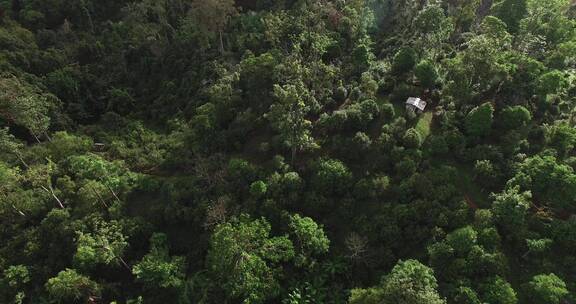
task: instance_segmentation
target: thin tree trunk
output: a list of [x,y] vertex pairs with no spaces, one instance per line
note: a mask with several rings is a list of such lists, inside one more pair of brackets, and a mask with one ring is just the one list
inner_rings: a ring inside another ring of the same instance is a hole
[[32,133],[33,136],[37,142],[38,143],[40,144],[41,142],[38,137],[35,133]]
[[132,273],[132,269],[131,268],[127,263],[122,257],[117,257],[120,261],[123,266],[131,273]]
[[108,188],[119,203],[121,203],[122,202],[111,187],[107,185]]
[[83,0],[82,2],[82,8],[88,20],[89,29],[91,33],[94,33],[94,26],[92,16],[90,12],[86,6],[85,2]]
[[12,204],[12,208],[18,213],[22,216],[26,216],[26,214],[15,206],[16,205]]
[[97,189],[93,189],[95,188],[91,186],[91,190],[95,193],[99,200],[105,208],[109,208],[109,207],[102,197],[96,190]]
[[219,30],[219,42],[220,46],[219,47],[221,55],[224,55],[224,51],[223,38],[222,30]]
[[[26,216],[26,214],[15,206],[14,204],[11,204],[11,206],[16,212],[22,216]],[[5,199],[8,197],[7,194],[2,193]]]
[[527,252],[522,255],[522,259],[526,259],[531,252],[529,249]]
[[22,8],[21,0],[13,0],[12,3],[12,13],[15,20],[17,21],[21,18],[19,18],[19,14]]
[[114,258],[117,258],[124,267],[131,273],[132,271],[131,267],[127,264],[127,263],[122,257],[117,255],[112,251],[110,247],[102,245],[102,246],[99,247],[102,248],[110,252]]
[[62,202],[56,195],[52,187],[50,185],[47,189],[45,186],[41,186],[42,189],[52,195],[53,198],[58,202],[59,206],[61,209],[65,209],[65,208]]
[[17,152],[15,153],[20,161],[25,167],[26,168],[28,169],[29,167],[28,163],[25,161],[19,152]]

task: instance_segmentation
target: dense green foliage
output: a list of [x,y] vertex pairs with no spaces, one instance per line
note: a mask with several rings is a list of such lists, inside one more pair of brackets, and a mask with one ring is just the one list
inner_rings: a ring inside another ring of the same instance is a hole
[[[576,6],[568,0],[55,0],[0,0],[0,304],[97,303],[154,304],[158,303],[407,304],[560,304],[576,302]],[[406,110],[407,97],[419,97],[428,103],[424,112]]]

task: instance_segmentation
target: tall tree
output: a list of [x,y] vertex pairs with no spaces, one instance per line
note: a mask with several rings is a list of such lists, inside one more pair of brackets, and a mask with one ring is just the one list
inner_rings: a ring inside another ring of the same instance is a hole
[[435,85],[438,78],[438,73],[434,64],[429,61],[425,60],[416,65],[414,71],[415,75],[418,79],[423,87],[430,89],[434,88]]
[[454,25],[451,19],[446,16],[444,11],[439,5],[429,5],[420,12],[414,21],[417,31],[423,39],[418,39],[417,42],[422,41],[421,48],[428,51],[433,61],[435,61],[439,54],[443,43],[449,39],[454,30]]
[[492,205],[492,211],[498,223],[507,233],[516,234],[523,232],[525,228],[528,209],[529,211],[532,196],[530,192],[520,192],[519,186],[514,188],[508,189],[499,194],[494,195],[494,202]]
[[155,233],[150,240],[150,252],[144,256],[142,260],[134,266],[132,271],[138,281],[143,282],[149,289],[166,288],[172,288],[177,289],[183,287],[185,275],[184,271],[185,261],[183,257],[170,257],[167,241],[167,235],[160,233]]
[[382,285],[375,288],[367,289],[354,289],[348,303],[360,304],[369,303],[391,303],[414,304],[445,304],[446,302],[439,294],[437,290],[438,285],[432,269],[415,260],[399,261],[396,266],[392,269],[391,273],[383,278]]
[[576,209],[576,174],[573,168],[557,161],[556,157],[550,156],[535,156],[527,159],[519,165],[518,173],[507,183],[511,186],[519,185],[524,190],[530,190],[537,203],[559,209],[572,210]]
[[243,215],[238,218],[226,223],[218,225],[210,238],[210,248],[207,255],[207,266],[211,275],[225,292],[227,298],[239,300],[245,303],[261,303],[278,294],[279,290],[278,276],[281,269],[280,263],[291,260],[294,256],[294,250],[292,242],[286,236],[274,237],[270,236],[271,226],[265,219],[252,220],[247,215]]
[[560,278],[556,275],[552,273],[548,274],[542,274],[534,276],[530,282],[528,283],[529,302],[534,304],[539,303],[560,304],[563,299],[570,294],[569,293],[566,283]]
[[491,132],[493,120],[493,115],[494,109],[491,103],[485,103],[471,110],[466,117],[465,124],[466,130],[469,135],[473,137],[482,137],[486,136]]
[[473,96],[492,90],[497,91],[512,69],[508,59],[505,55],[509,52],[511,48],[512,36],[507,33],[505,24],[497,18],[492,16],[487,16],[478,29],[478,33],[465,38],[465,42],[466,50],[459,52],[455,57],[445,61],[445,67],[447,70],[447,84],[444,90],[446,94],[454,98],[457,102],[464,103],[471,101]]
[[75,303],[82,299],[86,301],[93,296],[98,296],[100,288],[97,284],[89,278],[79,273],[72,269],[67,269],[58,273],[57,277],[50,278],[45,285],[46,288],[51,297],[59,303]]
[[122,257],[128,244],[126,238],[122,232],[122,228],[117,221],[106,222],[95,219],[93,231],[87,232],[79,232],[77,240],[77,250],[74,256],[74,262],[82,269],[90,269],[100,264],[108,265],[113,263],[124,266],[130,271],[129,267]]
[[26,128],[37,138],[49,129],[50,122],[49,112],[54,106],[49,99],[47,94],[40,92],[39,89],[18,79],[16,76],[4,74],[0,76],[0,118],[10,123],[16,124]]
[[219,38],[219,49],[223,55],[224,51],[223,32],[227,25],[230,18],[237,14],[238,10],[235,6],[235,0],[193,0],[190,12],[203,28],[208,31],[217,33]]
[[567,16],[566,11],[570,4],[570,0],[551,0],[545,1],[531,0],[527,0],[528,8],[528,12],[526,16],[520,23],[521,33],[524,37],[535,36],[541,36],[545,38],[548,46],[553,46],[561,42],[574,38],[576,31],[574,25],[575,21]]
[[496,16],[507,24],[508,30],[512,33],[516,33],[519,29],[520,21],[527,13],[527,0],[504,0],[496,5],[493,9],[496,13]]
[[493,304],[516,304],[518,301],[517,297],[516,292],[512,287],[507,281],[500,277],[496,276],[488,280],[481,285],[482,294],[482,298],[485,302]]
[[306,217],[302,217],[297,214],[290,217],[289,227],[296,240],[295,243],[299,253],[297,257],[296,263],[302,265],[306,265],[312,262],[313,256],[324,254],[328,252],[330,241],[325,234],[322,226],[318,225],[312,218]]
[[277,102],[272,105],[269,112],[266,116],[270,121],[272,125],[280,134],[285,143],[291,150],[292,163],[294,162],[298,152],[307,150],[318,147],[311,134],[312,123],[307,119],[310,109],[309,104],[313,98],[301,82],[296,85],[289,84],[281,86],[276,84],[274,87],[274,92]]

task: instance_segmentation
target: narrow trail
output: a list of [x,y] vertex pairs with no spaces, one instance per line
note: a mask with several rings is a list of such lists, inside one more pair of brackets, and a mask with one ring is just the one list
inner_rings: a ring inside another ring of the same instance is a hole
[[466,202],[470,209],[475,210],[479,209],[478,205],[472,200],[468,194],[465,194],[465,198]]

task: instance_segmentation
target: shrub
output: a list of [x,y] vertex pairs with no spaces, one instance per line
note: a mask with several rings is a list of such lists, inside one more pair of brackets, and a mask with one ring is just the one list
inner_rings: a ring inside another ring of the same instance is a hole
[[415,66],[417,59],[417,55],[415,50],[408,47],[406,47],[399,50],[395,55],[393,59],[392,66],[392,73],[396,75],[400,75],[404,73],[408,72]]
[[471,110],[466,117],[465,121],[465,125],[467,133],[471,136],[476,137],[482,137],[487,135],[490,133],[492,126],[494,109],[491,103],[487,102]]
[[259,198],[265,195],[267,191],[267,187],[266,183],[260,180],[252,183],[250,187],[250,194],[256,198]]
[[508,129],[516,129],[524,126],[528,124],[532,118],[532,116],[529,110],[522,106],[511,106],[513,107],[508,107],[503,110],[501,114],[501,122],[503,126]]
[[318,162],[316,171],[313,177],[312,182],[315,188],[326,194],[344,193],[349,188],[352,177],[352,175],[344,164],[338,160],[328,159],[323,159]]
[[415,129],[413,128],[409,128],[405,133],[403,137],[403,141],[404,145],[408,148],[418,148],[420,147],[422,143],[422,139],[419,132]]
[[381,112],[385,120],[389,121],[390,120],[394,118],[395,114],[395,110],[393,105],[389,103],[387,103],[381,106]]
[[431,62],[424,60],[419,63],[415,68],[414,72],[416,76],[420,82],[423,87],[428,88],[433,88],[435,84],[438,77],[438,74],[435,67]]

